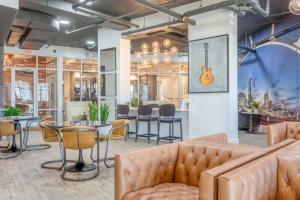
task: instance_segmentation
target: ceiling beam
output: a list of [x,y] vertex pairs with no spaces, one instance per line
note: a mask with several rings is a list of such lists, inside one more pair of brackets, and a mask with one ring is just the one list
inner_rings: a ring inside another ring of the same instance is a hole
[[134,1],[145,6],[151,9],[168,15],[173,17],[182,22],[192,24],[190,25],[195,25],[196,23],[196,21],[190,18],[180,14],[162,6],[158,5],[154,3],[152,3],[146,0],[136,0]]

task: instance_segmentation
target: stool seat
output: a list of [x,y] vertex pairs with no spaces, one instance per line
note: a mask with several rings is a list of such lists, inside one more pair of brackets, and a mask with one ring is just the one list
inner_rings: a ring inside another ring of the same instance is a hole
[[169,118],[159,118],[159,122],[166,123],[181,122],[182,120],[182,118],[173,118],[175,119]]
[[146,116],[140,116],[139,118],[138,116],[138,121],[158,121],[158,117],[154,117],[150,116],[152,117]]
[[116,118],[121,119],[133,120],[137,119],[137,116],[129,116],[131,115],[127,116],[121,116],[123,115],[119,116]]

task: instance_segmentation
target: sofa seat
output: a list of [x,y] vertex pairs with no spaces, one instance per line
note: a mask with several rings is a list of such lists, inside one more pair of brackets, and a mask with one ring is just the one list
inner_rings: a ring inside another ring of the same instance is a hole
[[191,186],[185,185],[187,184],[177,183],[165,183],[157,185],[153,187],[142,188],[142,189],[128,193],[123,199],[124,200],[176,200],[198,200],[199,198],[199,187]]

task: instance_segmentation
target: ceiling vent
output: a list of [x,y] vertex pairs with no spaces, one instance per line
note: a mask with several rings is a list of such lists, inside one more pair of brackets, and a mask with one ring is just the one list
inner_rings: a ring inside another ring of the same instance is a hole
[[7,42],[7,46],[15,46],[19,41],[20,45],[20,48],[25,49],[29,49],[38,50],[45,45],[50,44],[59,33],[60,28],[58,20],[53,16],[43,13],[25,9],[21,9],[13,22]]

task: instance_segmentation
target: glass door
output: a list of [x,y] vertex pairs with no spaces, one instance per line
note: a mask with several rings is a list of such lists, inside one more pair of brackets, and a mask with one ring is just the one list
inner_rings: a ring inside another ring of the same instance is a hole
[[37,99],[36,90],[37,82],[37,78],[36,69],[22,68],[17,67],[19,68],[13,68],[11,75],[12,84],[11,105],[14,106],[21,108],[23,114],[26,115],[33,115],[37,116]]

